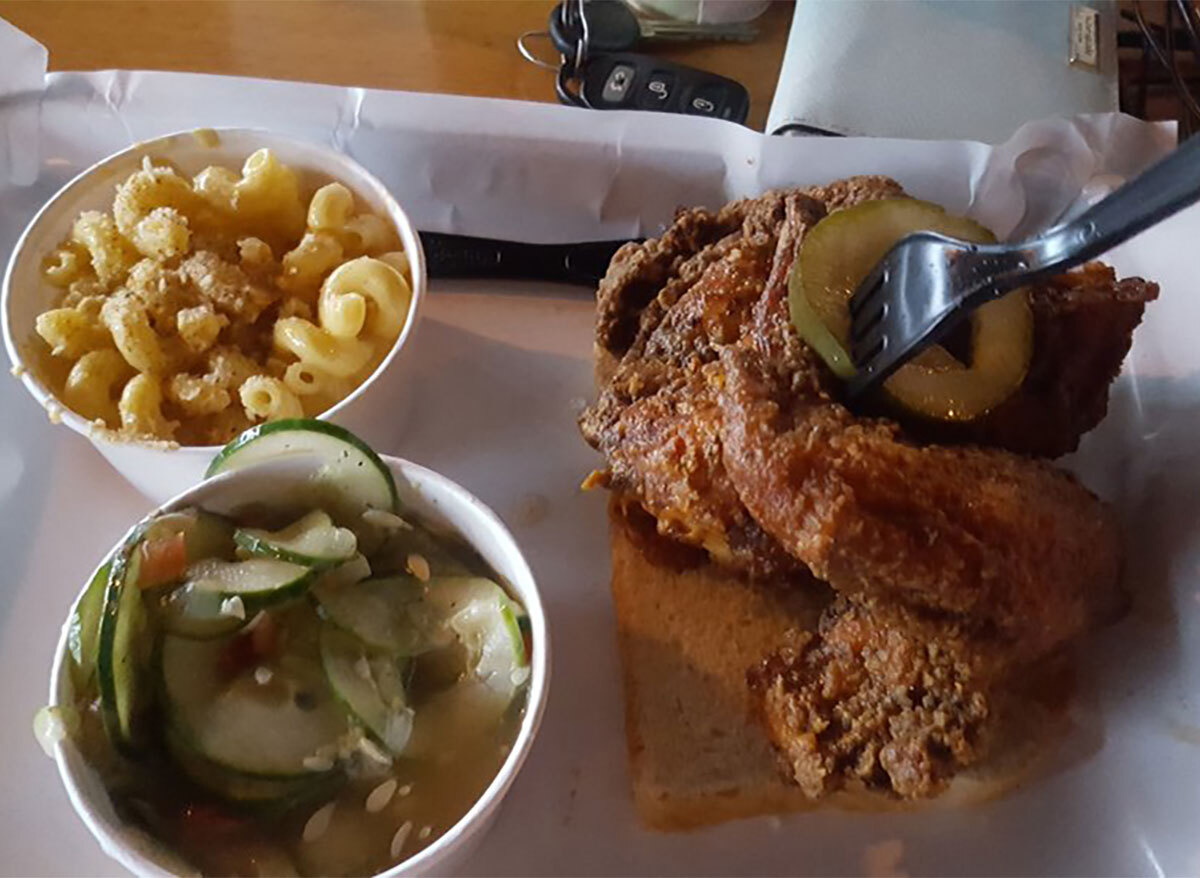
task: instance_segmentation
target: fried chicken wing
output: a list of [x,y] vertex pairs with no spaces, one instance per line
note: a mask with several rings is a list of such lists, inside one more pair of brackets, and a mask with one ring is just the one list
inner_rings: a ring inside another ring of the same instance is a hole
[[1014,651],[1038,656],[1107,615],[1117,603],[1120,542],[1112,513],[1070,475],[1046,463],[994,449],[915,445],[903,439],[896,424],[858,418],[838,403],[794,394],[791,374],[767,369],[755,352],[728,347],[723,351],[724,387],[721,397],[723,459],[737,494],[758,523],[816,575],[842,593],[876,595],[980,620],[1012,639]]

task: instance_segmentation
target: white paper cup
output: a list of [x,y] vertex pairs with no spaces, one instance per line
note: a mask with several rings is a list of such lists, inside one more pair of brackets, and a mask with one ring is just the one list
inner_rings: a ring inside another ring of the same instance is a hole
[[[494,821],[500,805],[527,756],[542,719],[549,683],[550,647],[544,611],[534,577],[514,538],[491,510],[462,487],[425,467],[395,457],[383,456],[396,480],[402,508],[423,520],[458,533],[501,576],[528,613],[531,629],[531,671],[526,711],[512,749],[496,776],[475,804],[454,826],[421,852],[380,875],[389,878],[411,875],[451,872],[472,853]],[[67,738],[54,745],[54,757],[72,805],[107,855],[135,874],[170,876],[196,874],[174,852],[143,830],[119,819],[99,775],[87,764],[74,742]],[[286,455],[249,468],[219,475],[181,494],[147,516],[195,505],[216,512],[232,512],[240,503],[277,495],[289,485],[312,476],[312,459],[302,455]],[[64,624],[51,674],[50,703],[56,707],[75,704],[67,644],[68,623]]]
[[390,352],[373,373],[346,398],[317,417],[346,427],[369,442],[376,440],[385,424],[393,431],[406,412],[410,383],[404,379],[402,363],[412,343],[427,288],[425,261],[418,234],[405,212],[378,179],[356,162],[334,148],[275,133],[251,129],[215,129],[215,139],[188,130],[135,145],[100,162],[78,175],[39,211],[17,243],[5,274],[1,302],[4,341],[10,360],[33,397],[65,425],[88,438],[119,473],[152,500],[159,503],[197,483],[220,446],[183,446],[169,449],[154,444],[113,440],[97,433],[92,424],[63,405],[32,369],[28,352],[39,341],[34,330],[37,315],[56,305],[63,293],[42,278],[42,261],[68,237],[76,216],[87,210],[111,210],[116,185],[140,168],[144,157],[169,162],[190,176],[215,163],[239,170],[247,157],[259,148],[270,148],[283,163],[293,168],[309,190],[333,180],[347,185],[361,205],[393,222],[410,263],[413,296],[406,322]]

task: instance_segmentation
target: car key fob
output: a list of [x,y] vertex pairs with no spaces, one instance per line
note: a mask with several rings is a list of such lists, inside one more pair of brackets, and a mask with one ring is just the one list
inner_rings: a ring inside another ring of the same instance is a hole
[[595,109],[629,109],[652,110],[718,118],[743,124],[749,112],[749,94],[741,84],[728,78],[645,54],[626,52],[591,55],[582,73],[581,92],[585,103]]

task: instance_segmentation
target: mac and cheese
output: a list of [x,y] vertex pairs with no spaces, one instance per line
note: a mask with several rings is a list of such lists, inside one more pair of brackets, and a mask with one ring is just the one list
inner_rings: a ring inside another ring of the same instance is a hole
[[61,368],[45,370],[62,377],[57,388],[64,404],[127,438],[164,439],[192,445],[220,444],[259,420],[316,415],[346,396],[379,365],[402,331],[411,307],[410,269],[393,228],[384,218],[359,210],[351,190],[336,182],[319,187],[306,201],[300,178],[267,149],[249,156],[240,172],[213,165],[191,179],[149,161],[117,187],[111,213],[87,211],[76,219],[68,240],[46,258],[42,272],[48,283],[64,290],[60,305],[39,315],[35,330]]

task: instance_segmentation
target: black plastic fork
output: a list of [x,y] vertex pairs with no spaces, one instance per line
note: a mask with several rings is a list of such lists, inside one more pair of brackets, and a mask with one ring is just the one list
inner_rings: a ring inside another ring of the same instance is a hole
[[850,302],[851,322],[850,353],[857,370],[847,384],[851,399],[871,391],[924,348],[939,341],[975,309],[1013,289],[1082,264],[1200,200],[1200,138],[1194,138],[1076,218],[1020,243],[976,244],[928,232],[909,235],[894,246],[857,288]]

